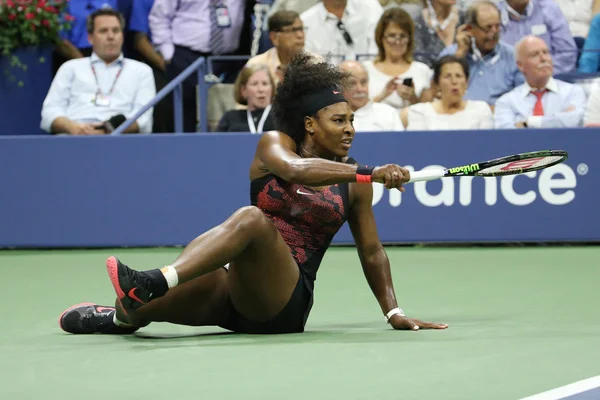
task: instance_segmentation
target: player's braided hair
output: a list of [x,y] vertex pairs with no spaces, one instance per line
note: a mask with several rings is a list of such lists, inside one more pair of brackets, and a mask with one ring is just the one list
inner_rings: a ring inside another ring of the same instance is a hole
[[293,58],[285,71],[283,82],[278,85],[273,104],[273,110],[275,118],[276,129],[292,137],[298,145],[303,139],[305,134],[304,123],[304,113],[299,105],[302,97],[329,87],[337,87],[342,88],[346,83],[348,74],[326,60],[318,58],[305,52],[301,52]]

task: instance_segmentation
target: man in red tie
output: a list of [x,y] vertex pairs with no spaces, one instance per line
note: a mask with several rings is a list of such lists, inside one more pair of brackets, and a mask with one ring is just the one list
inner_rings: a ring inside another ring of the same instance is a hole
[[553,78],[553,63],[551,54],[545,42],[539,37],[531,35],[523,38],[515,45],[515,56],[518,68],[524,75],[526,82],[500,97],[496,104],[494,115],[496,129],[525,128],[560,128],[581,126],[586,102],[585,92],[580,86],[562,81]]

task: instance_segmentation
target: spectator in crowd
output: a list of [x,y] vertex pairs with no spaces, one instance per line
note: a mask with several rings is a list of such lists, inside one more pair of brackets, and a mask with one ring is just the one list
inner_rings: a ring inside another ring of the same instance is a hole
[[[63,133],[75,135],[102,134],[109,133],[127,118],[131,117],[155,96],[155,86],[151,68],[143,63],[130,59],[125,59],[122,54],[124,20],[120,13],[112,9],[100,9],[92,13],[88,18],[87,28],[92,49],[92,56],[69,61],[62,65],[53,81],[43,105],[41,128],[52,133]],[[152,107],[128,128],[126,132],[135,132],[150,133],[152,126]]]
[[53,57],[53,68],[55,73],[61,65],[68,60],[91,56],[92,48],[91,44],[88,40],[88,34],[86,24],[88,16],[93,12],[99,9],[108,8],[117,9],[118,4],[117,0],[89,0],[87,1],[72,1],[68,2],[66,10],[73,18],[70,30],[61,32],[61,42],[56,48]]
[[303,24],[298,13],[294,11],[289,11],[281,10],[271,15],[268,21],[269,37],[274,47],[261,54],[251,58],[247,64],[248,66],[259,64],[267,65],[276,82],[277,83],[283,79],[283,73],[284,69],[295,55],[302,51],[304,47],[305,32]]
[[426,6],[414,20],[415,26],[415,59],[424,63],[432,67],[439,54],[447,47],[453,44],[456,36],[456,29],[461,19],[457,5],[457,0],[425,0]]
[[472,4],[467,10],[465,17],[465,24],[457,28],[456,43],[446,48],[439,56],[454,54],[459,57],[466,57],[470,71],[469,85],[465,98],[471,100],[481,100],[493,106],[498,98],[523,82],[523,77],[516,65],[513,47],[500,41],[500,32],[501,28],[500,13],[495,3],[488,1],[480,1]]
[[580,86],[561,81],[553,78],[553,58],[547,45],[543,39],[537,36],[529,35],[520,40],[515,47],[517,65],[524,75],[526,82],[503,96],[497,101],[495,111],[495,127],[499,129],[524,128],[569,128],[581,126],[585,107],[586,99],[584,91]]
[[571,34],[575,37],[587,38],[591,22],[593,16],[600,12],[600,0],[555,0],[559,6],[569,25]]
[[590,27],[589,32],[584,44],[583,51],[579,60],[578,72],[585,73],[597,73],[600,69],[600,14],[593,17]]
[[[475,3],[481,1],[479,0],[457,0],[459,9],[459,11],[465,13],[468,9],[469,7]],[[492,2],[497,5],[501,0],[489,0]]]
[[377,23],[383,11],[378,2],[374,0],[323,0],[301,14],[301,19],[307,28],[305,48],[310,52],[323,56],[332,55],[332,59],[338,63],[344,59],[356,59],[358,56],[375,53],[375,43],[373,35]]
[[397,7],[388,10],[383,14],[378,23],[375,32],[375,39],[378,50],[378,54],[374,61],[369,60],[364,62],[370,80],[369,95],[374,102],[388,104],[399,110],[421,101],[424,90],[429,88],[432,71],[427,65],[413,60],[414,38],[414,27],[413,22],[408,13],[401,8]]
[[423,8],[423,0],[378,0],[383,7],[384,11],[394,7],[398,7],[402,8],[407,11],[413,20],[416,20],[420,14]]
[[221,119],[216,130],[218,132],[250,132],[254,134],[275,129],[275,122],[273,114],[271,112],[271,105],[274,95],[275,83],[269,69],[266,65],[258,64],[246,67],[239,74],[234,86],[234,95],[236,102],[247,106],[246,109],[231,110],[225,113]]
[[367,71],[360,62],[352,60],[346,60],[340,64],[340,68],[350,74],[348,81],[348,87],[344,89],[344,96],[353,112],[354,112],[354,127],[357,132],[365,131],[369,132],[380,131],[403,131],[404,127],[401,122],[399,115],[396,109],[386,104],[380,103],[375,103],[369,99],[369,77]]
[[[240,41],[240,36],[244,22],[245,1],[233,0],[222,0],[218,2],[211,0],[182,1],[178,0],[155,0],[149,18],[149,22],[153,44],[158,47],[160,53],[167,65],[166,69],[169,80],[173,79],[200,57],[215,55],[231,54],[238,48]],[[197,80],[197,74],[193,73],[183,83],[183,114],[185,132],[195,132],[197,121],[196,90]]]
[[571,72],[576,68],[577,52],[577,47],[570,31],[568,23],[555,0],[503,0],[498,5],[500,9],[502,26],[502,40],[512,46],[523,37],[530,34],[542,38],[547,44],[550,49],[554,63],[554,70],[556,74]]
[[283,10],[294,11],[300,14],[317,4],[321,0],[275,0],[271,8],[270,12],[273,13]]
[[489,129],[493,128],[493,118],[491,110],[486,101],[468,100],[464,98],[469,77],[469,66],[465,59],[454,56],[445,56],[434,63],[433,88],[436,92],[436,101],[416,104],[403,111],[402,115],[403,121],[408,130],[414,131],[433,130],[456,130]]
[[595,127],[600,126],[600,80],[596,80],[592,86],[590,90],[589,96],[584,113],[583,122],[584,126],[589,127]]
[[[166,71],[166,62],[162,56],[153,46],[151,40],[151,34],[148,20],[150,12],[155,0],[132,0],[128,30],[133,36],[133,47],[137,58],[152,67],[157,92],[160,91],[168,82]],[[158,133],[162,133],[173,132],[174,127],[173,114],[173,100],[171,94],[164,98],[154,107],[153,132]]]

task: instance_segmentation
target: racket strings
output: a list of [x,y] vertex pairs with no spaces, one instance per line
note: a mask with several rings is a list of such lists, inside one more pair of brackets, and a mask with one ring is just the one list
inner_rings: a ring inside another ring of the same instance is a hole
[[501,175],[507,175],[520,172],[524,173],[530,171],[534,171],[546,167],[546,166],[555,164],[562,161],[565,157],[556,155],[557,156],[546,156],[503,163],[485,168],[479,171],[477,175],[492,175],[496,176]]

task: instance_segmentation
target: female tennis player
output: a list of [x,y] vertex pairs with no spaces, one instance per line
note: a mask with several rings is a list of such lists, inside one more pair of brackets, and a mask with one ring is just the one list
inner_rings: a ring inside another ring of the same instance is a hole
[[387,322],[397,330],[446,329],[447,325],[421,321],[405,315],[398,306],[393,286],[388,257],[378,237],[372,206],[372,182],[382,182],[386,188],[404,190],[403,184],[409,180],[409,171],[397,165],[370,167],[359,165],[347,156],[354,136],[353,114],[341,92],[347,76],[336,67],[300,53],[286,69],[284,82],[279,85],[273,106],[278,131],[266,132],[260,140],[250,170],[251,205],[238,210],[223,223],[194,239],[172,264],[163,268],[140,272],[130,268],[114,257],[107,258],[106,268],[117,295],[116,308],[87,303],[76,305],[64,311],[59,320],[62,330],[77,334],[100,333],[127,334],[153,322],[168,322],[193,326],[214,325],[236,332],[261,334],[303,332],[313,301],[314,282],[323,257],[334,236],[347,219],[351,229],[365,276]]

